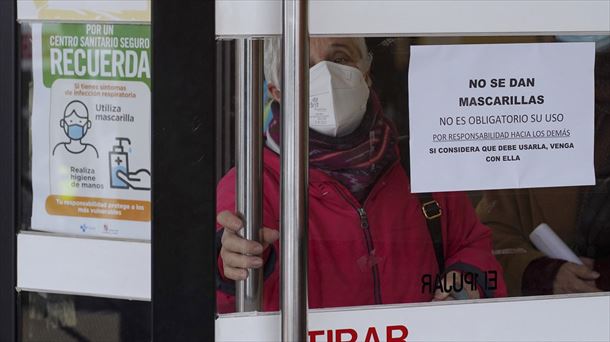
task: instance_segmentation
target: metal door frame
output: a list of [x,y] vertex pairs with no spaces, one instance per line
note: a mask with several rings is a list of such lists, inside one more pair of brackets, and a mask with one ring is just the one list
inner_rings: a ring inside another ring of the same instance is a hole
[[152,76],[152,176],[152,335],[154,341],[194,341],[213,340],[216,312],[215,283],[216,257],[215,249],[216,181],[215,169],[216,135],[216,69],[215,2],[193,0],[177,2],[152,0],[153,69]]
[[[214,1],[184,1],[180,3],[152,0],[153,61],[152,116],[153,217],[152,222],[152,335],[154,341],[195,340],[209,340],[214,338],[215,306],[215,278],[216,254],[214,250],[215,222],[215,94],[215,66],[216,50],[214,26],[215,14]],[[0,192],[2,196],[0,200],[0,341],[19,341],[18,294],[16,290],[16,239],[17,233],[19,169],[18,119],[19,85],[18,81],[19,43],[16,7],[17,1],[0,1],[0,114]]]
[[15,341],[17,337],[17,307],[18,295],[15,290],[16,282],[16,264],[17,196],[18,174],[17,151],[17,122],[18,108],[17,103],[19,86],[17,82],[18,58],[19,53],[16,14],[16,1],[0,1],[0,55],[0,161],[0,194],[3,194],[0,198],[0,341]]

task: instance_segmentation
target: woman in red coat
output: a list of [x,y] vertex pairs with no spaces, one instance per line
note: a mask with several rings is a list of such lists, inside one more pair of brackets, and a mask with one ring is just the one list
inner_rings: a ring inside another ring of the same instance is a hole
[[[490,229],[480,223],[466,195],[462,193],[434,193],[434,213],[442,212],[438,221],[442,238],[442,258],[437,255],[420,198],[410,191],[409,179],[401,163],[396,129],[384,116],[377,96],[369,87],[370,58],[363,38],[312,38],[310,42],[310,103],[310,133],[309,184],[308,299],[310,308],[417,302],[469,298],[497,297],[507,295],[502,272],[492,253]],[[277,87],[279,76],[279,40],[267,40],[265,48],[265,72],[273,102],[273,118],[266,136],[264,167],[263,244],[245,240],[236,234],[243,225],[235,214],[235,173],[232,169],[219,183],[217,192],[218,234],[220,241],[218,289],[217,295],[219,312],[234,311],[234,281],[247,278],[247,268],[263,267],[265,278],[263,307],[265,311],[279,310],[279,186],[280,172],[279,149],[280,91]]]

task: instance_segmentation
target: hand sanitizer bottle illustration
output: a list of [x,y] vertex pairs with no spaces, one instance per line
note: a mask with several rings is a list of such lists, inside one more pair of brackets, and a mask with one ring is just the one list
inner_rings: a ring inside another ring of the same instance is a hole
[[119,171],[125,174],[125,175],[129,175],[129,171],[128,154],[125,150],[125,145],[124,147],[123,142],[127,142],[130,146],[131,142],[128,138],[118,137],[114,139],[116,139],[118,144],[113,146],[112,150],[109,154],[110,176],[110,188],[128,189],[130,187],[118,177],[117,174]]

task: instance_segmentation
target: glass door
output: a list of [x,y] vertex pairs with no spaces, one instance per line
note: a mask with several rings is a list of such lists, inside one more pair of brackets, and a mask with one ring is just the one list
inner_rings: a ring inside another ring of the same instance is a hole
[[[607,338],[608,296],[606,259],[609,248],[594,231],[604,231],[601,211],[582,207],[604,197],[603,129],[610,23],[608,2],[490,2],[484,6],[467,2],[406,2],[388,1],[355,4],[336,1],[310,1],[309,6],[309,180],[308,253],[308,336],[309,340],[479,340],[518,339],[545,340],[559,338],[602,340]],[[236,200],[235,170],[228,171],[217,187],[219,258],[217,340],[250,339],[280,340],[283,322],[281,268],[282,258],[295,258],[282,252],[282,197],[295,195],[282,186],[284,167],[279,161],[285,152],[282,138],[282,71],[296,67],[293,59],[282,62],[282,9],[280,3],[258,2],[241,3],[218,1],[217,10],[218,53],[223,63],[247,68],[224,49],[242,39],[265,37],[263,108],[261,114],[263,144],[262,247],[237,238],[243,223],[233,221],[234,216],[244,219]],[[234,285],[253,274],[252,268],[263,271],[262,312],[236,313]],[[555,312],[570,312],[576,309],[580,312],[597,312],[581,321],[538,320]],[[239,76],[223,74],[220,98],[239,89]],[[576,325],[596,327],[586,333],[556,329]],[[236,105],[235,112],[219,111],[226,121],[240,115]],[[438,329],[438,321],[446,322],[450,329]],[[524,329],[506,329],[506,322]],[[556,254],[558,246],[571,254]],[[534,320],[539,323],[534,329],[526,322]],[[252,16],[256,10],[269,15]]]
[[152,39],[150,30],[150,2],[121,5],[111,13],[104,4],[94,8],[54,2],[48,4],[20,1],[17,9],[20,39],[19,84],[19,131],[20,169],[17,250],[17,289],[20,293],[20,339],[24,341],[55,340],[59,341],[80,340],[84,341],[103,340],[115,341],[151,339],[150,271],[151,207],[151,130]]
[[[214,233],[201,227],[214,225],[214,197],[209,185],[214,183],[214,115],[205,115],[214,104],[213,84],[215,55],[203,51],[213,51],[213,3],[177,5],[145,1],[67,3],[60,1],[27,1],[3,2],[2,17],[3,62],[7,77],[2,77],[2,129],[7,143],[3,148],[3,194],[2,244],[2,314],[0,339],[10,341],[112,341],[195,340],[213,336],[214,300],[213,287]],[[205,13],[206,24],[202,25],[198,13]]]

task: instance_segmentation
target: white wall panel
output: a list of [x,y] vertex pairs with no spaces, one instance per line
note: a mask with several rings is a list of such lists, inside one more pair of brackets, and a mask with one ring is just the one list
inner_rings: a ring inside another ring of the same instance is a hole
[[150,243],[146,242],[109,240],[92,238],[84,238],[41,233],[22,232],[18,235],[17,258],[17,289],[34,291],[145,300],[151,300],[151,252]]
[[[353,329],[357,334],[357,341],[364,341],[368,330],[373,326],[378,333],[380,340],[386,341],[386,326],[402,325],[408,329],[407,341],[593,341],[610,341],[610,292],[596,296],[577,296],[553,298],[543,297],[516,298],[468,303],[461,301],[455,301],[448,303],[435,303],[396,305],[381,307],[360,307],[341,310],[311,310],[308,317],[309,331],[325,331],[332,330],[334,338],[338,329]],[[278,314],[253,314],[222,315],[216,322],[216,341],[280,341],[280,318]],[[319,336],[314,341],[333,341],[325,336]],[[350,335],[345,333],[344,339]]]
[[[512,0],[401,0],[354,1],[336,0],[310,0],[310,33],[316,35],[341,35],[345,34],[387,36],[402,35],[511,34],[536,34],[566,32],[610,32],[610,0],[538,0],[534,1]],[[218,36],[229,37],[244,35],[257,36],[275,34],[281,34],[281,0],[216,0],[216,31]]]
[[231,37],[247,35],[258,36],[265,36],[281,34],[282,27],[281,22],[282,10],[281,1],[277,0],[251,0],[247,1],[237,0],[216,0],[215,21],[217,35]]

